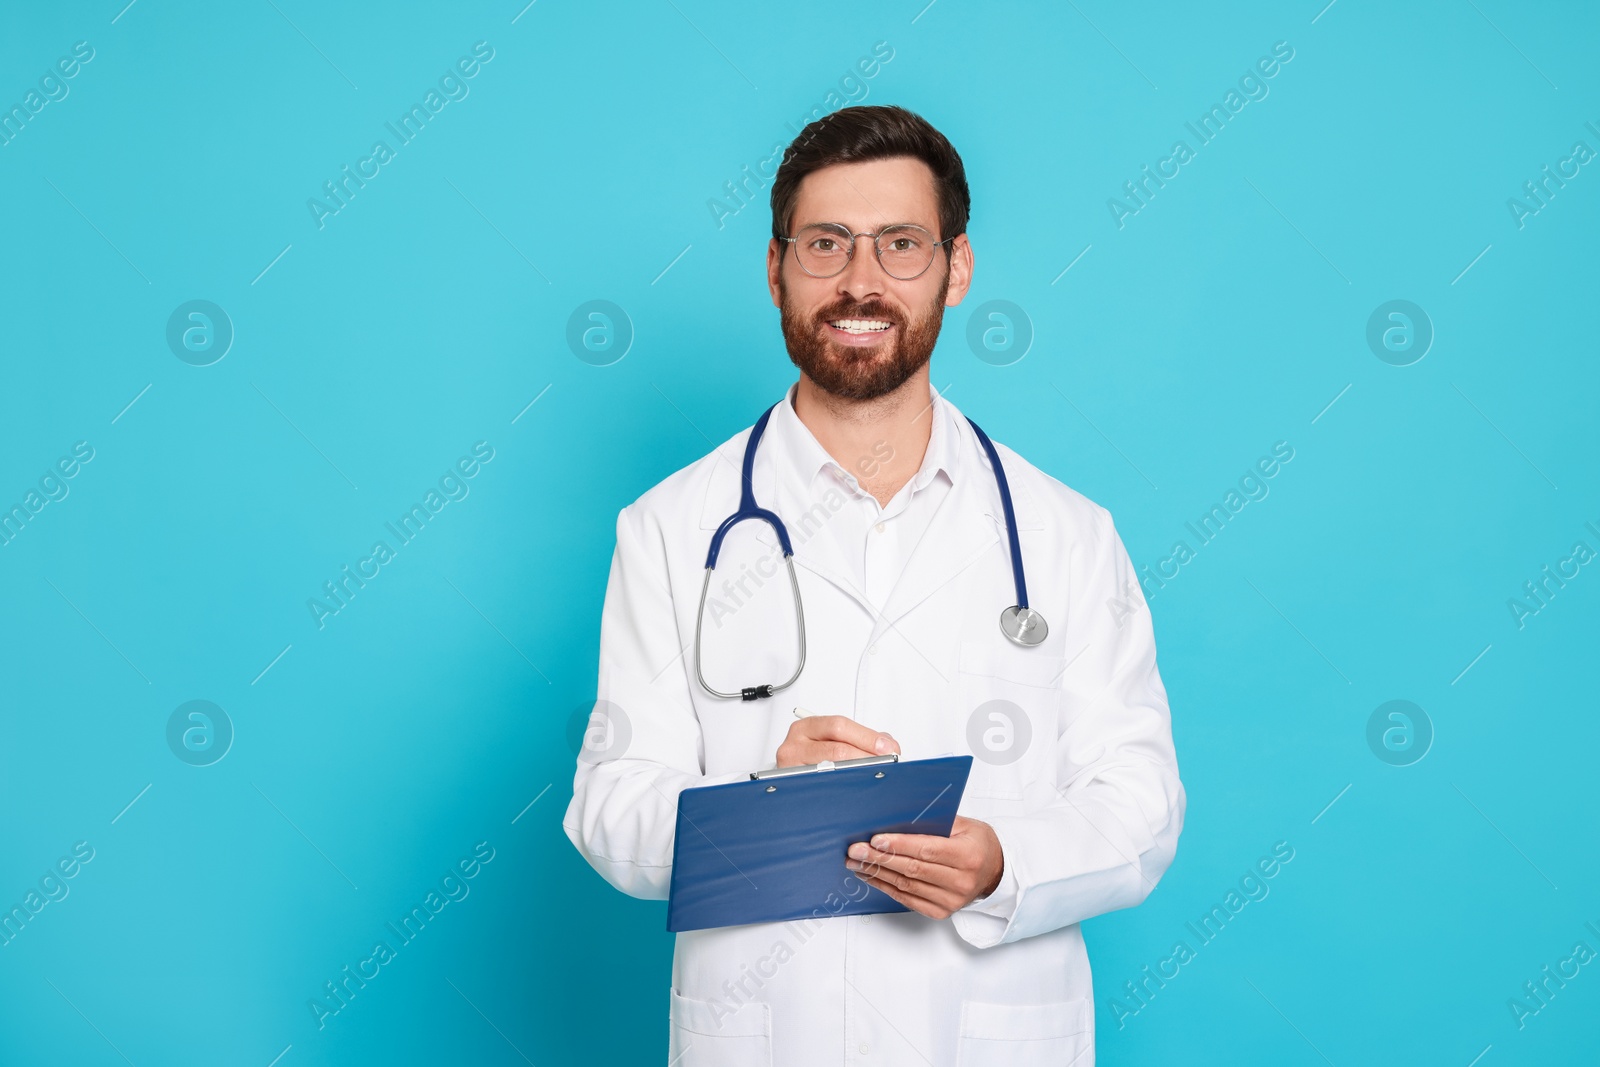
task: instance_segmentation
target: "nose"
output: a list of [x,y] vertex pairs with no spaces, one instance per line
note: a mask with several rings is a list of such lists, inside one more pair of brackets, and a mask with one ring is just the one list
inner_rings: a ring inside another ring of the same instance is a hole
[[845,269],[836,279],[838,291],[860,302],[870,295],[882,294],[887,275],[878,259],[875,243],[875,236],[862,234],[853,238],[854,251]]

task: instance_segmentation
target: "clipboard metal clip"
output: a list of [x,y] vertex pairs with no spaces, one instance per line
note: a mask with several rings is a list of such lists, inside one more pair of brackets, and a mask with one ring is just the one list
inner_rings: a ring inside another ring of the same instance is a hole
[[839,761],[831,761],[825,760],[815,764],[768,769],[750,772],[750,779],[755,780],[795,776],[799,775],[831,771],[845,768],[896,763],[899,759],[899,753],[891,753],[886,755],[865,757]]

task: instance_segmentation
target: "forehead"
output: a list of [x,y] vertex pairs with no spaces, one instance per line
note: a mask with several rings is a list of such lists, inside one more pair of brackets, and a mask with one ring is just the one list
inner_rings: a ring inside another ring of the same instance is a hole
[[910,222],[938,231],[938,202],[932,170],[915,157],[895,157],[886,159],[829,165],[806,176],[800,184],[793,219],[793,229],[820,222],[842,222],[857,231],[870,230],[887,223]]

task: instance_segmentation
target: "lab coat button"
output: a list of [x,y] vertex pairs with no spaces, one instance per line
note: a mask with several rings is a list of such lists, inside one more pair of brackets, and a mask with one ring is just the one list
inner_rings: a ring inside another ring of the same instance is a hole
[[886,525],[882,522],[878,522],[874,527],[875,531],[880,533],[884,531]]
[[866,1055],[869,1051],[869,1046],[865,1043],[859,1044],[859,1051],[862,1055]]

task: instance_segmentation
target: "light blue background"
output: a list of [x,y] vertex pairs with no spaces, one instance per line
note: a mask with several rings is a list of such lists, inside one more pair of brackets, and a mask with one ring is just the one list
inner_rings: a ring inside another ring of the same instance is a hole
[[[770,8],[709,0],[365,5],[361,11],[285,0],[213,5],[113,1],[13,9],[0,36],[0,104],[10,108],[80,39],[96,55],[0,153],[4,222],[0,502],[9,508],[80,439],[95,456],[1,553],[0,904],[12,906],[79,840],[96,856],[0,953],[0,1063],[646,1063],[664,1060],[670,949],[663,908],[614,893],[578,857],[559,827],[574,767],[568,720],[594,696],[598,622],[617,509],[750,422],[794,377],[764,285],[766,189],[718,228],[707,201],[767,157],[880,40],[894,52],[854,100],[910,106],[950,136],[968,166],[977,275],[968,303],[947,313],[933,381],[998,439],[1111,510],[1135,564],[1152,564],[1278,440],[1295,458],[1151,603],[1189,809],[1176,863],[1146,905],[1088,922],[1102,1064],[1548,1064],[1592,1061],[1600,1033],[1600,965],[1590,964],[1519,1030],[1506,1002],[1600,926],[1594,685],[1600,567],[1587,566],[1519,630],[1506,601],[1600,525],[1594,319],[1600,172],[1592,162],[1519,229],[1506,202],[1600,125],[1593,7],[1484,0],[1409,4],[1015,5],[944,0]],[[481,840],[496,850],[469,888],[320,1031],[307,1004]],[[480,440],[495,459],[322,630],[305,605]],[[322,229],[305,206],[480,39],[495,58]],[[1280,840],[1296,852],[1258,900],[1120,1028],[1111,1003]],[[1120,230],[1106,201],[1158,159],[1279,40],[1295,57]],[[180,763],[164,738],[173,709],[198,698],[224,707],[237,733],[227,757],[204,769]],[[195,368],[166,347],[168,315],[193,298],[224,307],[237,334],[225,359]],[[1366,346],[1367,317],[1392,298],[1424,307],[1437,335],[1420,363],[1391,367]],[[591,298],[623,306],[637,334],[625,359],[598,368],[567,348],[567,317]],[[1368,749],[1367,717],[1391,698],[1421,705],[1437,735],[1420,763],[1395,768]],[[999,298],[1024,308],[1035,338],[1019,363],[992,366],[964,340],[972,310]]]

